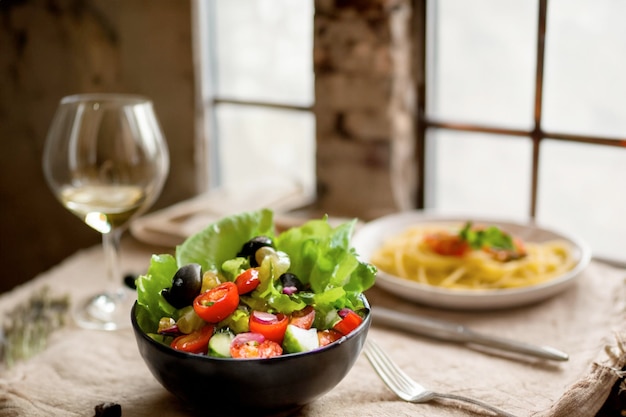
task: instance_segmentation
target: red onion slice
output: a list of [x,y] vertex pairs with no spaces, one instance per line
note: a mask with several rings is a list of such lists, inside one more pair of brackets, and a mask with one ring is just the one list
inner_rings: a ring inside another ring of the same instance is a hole
[[283,287],[282,293],[288,295],[293,295],[293,294],[298,292],[298,291],[297,287],[293,286],[289,286],[287,287]]
[[339,317],[344,318],[349,314],[352,310],[348,308],[343,308],[338,311],[338,313]]
[[252,317],[255,321],[263,323],[272,323],[277,321],[278,320],[277,316],[271,313],[259,311],[257,311],[256,310],[252,312]]
[[251,342],[261,343],[266,339],[262,334],[258,333],[248,332],[244,332],[246,333],[241,333],[235,336],[230,345],[242,345]]

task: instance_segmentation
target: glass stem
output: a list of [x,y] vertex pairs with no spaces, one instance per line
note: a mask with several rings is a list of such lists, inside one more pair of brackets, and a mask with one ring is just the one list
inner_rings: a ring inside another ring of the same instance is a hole
[[121,286],[119,283],[121,278],[119,265],[120,239],[122,232],[120,229],[113,229],[108,233],[103,233],[103,246],[105,258],[105,263],[108,282],[108,289],[113,294],[117,294],[121,292]]

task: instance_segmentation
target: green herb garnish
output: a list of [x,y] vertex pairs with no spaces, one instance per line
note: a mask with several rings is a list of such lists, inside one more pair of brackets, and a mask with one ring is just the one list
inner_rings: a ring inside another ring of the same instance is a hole
[[463,228],[459,233],[460,238],[468,243],[472,249],[490,248],[500,250],[514,250],[515,248],[512,237],[508,234],[495,226],[490,226],[483,229],[472,229],[472,222],[467,222]]

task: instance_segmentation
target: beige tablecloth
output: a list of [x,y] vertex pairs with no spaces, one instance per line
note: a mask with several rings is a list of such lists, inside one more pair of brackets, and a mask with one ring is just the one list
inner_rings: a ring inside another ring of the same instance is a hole
[[[373,287],[367,294],[371,304],[461,322],[476,330],[537,344],[554,346],[571,354],[569,362],[552,362],[435,341],[376,326],[372,327],[369,337],[375,340],[411,375],[430,388],[481,398],[520,416],[593,416],[601,406],[625,363],[626,322],[625,317],[626,295],[625,272],[593,261],[575,286],[558,296],[536,305],[506,311],[466,313],[434,310],[406,302]],[[70,325],[53,334],[47,349],[29,360],[0,371],[0,417],[17,416],[37,417],[70,416],[93,416],[95,406],[105,401],[121,404],[123,416],[186,416],[191,414],[153,378],[139,355],[131,330],[104,332],[80,329]],[[364,357],[360,357],[352,370],[336,388],[301,410],[301,416],[435,416],[489,415],[471,407],[451,402],[416,405],[399,401],[380,381]],[[78,300],[90,294],[101,285],[103,258],[99,246],[80,252],[31,282],[0,297],[0,312],[7,311],[41,286],[48,285],[54,294],[71,294],[72,300]],[[164,252],[129,240],[124,243],[123,262],[125,271],[143,272],[148,265],[150,252]]]

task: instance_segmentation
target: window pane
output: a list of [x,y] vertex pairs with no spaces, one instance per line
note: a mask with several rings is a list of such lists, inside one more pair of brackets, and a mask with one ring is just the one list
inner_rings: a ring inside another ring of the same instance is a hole
[[429,2],[429,7],[434,10],[434,27],[428,32],[434,35],[433,46],[436,52],[428,51],[431,64],[428,69],[429,86],[428,97],[429,117],[465,122],[525,129],[529,129],[533,120],[534,87],[536,56],[537,1],[519,0],[440,0]]
[[626,177],[626,150],[621,148],[577,144],[547,140],[542,144],[541,179],[539,186],[539,203],[537,213],[538,222],[548,224],[563,230],[577,234],[591,245],[594,255],[626,260],[626,222],[623,217],[626,212],[626,196],[622,179]]
[[216,46],[216,90],[218,95],[243,100],[281,102],[300,105],[310,105],[313,100],[312,38],[313,28],[313,0],[215,0],[215,38]]
[[626,60],[623,52],[626,48],[626,26],[623,19],[626,14],[626,2],[619,0],[551,0],[549,4],[547,29],[544,107],[544,126],[547,131],[610,136],[622,138],[626,135],[626,108],[624,100],[626,96]]
[[428,180],[427,187],[426,206],[446,213],[469,214],[484,217],[494,216],[502,219],[521,220],[528,219],[529,205],[532,149],[530,140],[525,138],[445,131],[435,131],[427,136],[427,149],[430,149],[426,159]]
[[302,185],[307,195],[314,195],[315,185],[315,117],[309,112],[282,110],[251,106],[229,105],[218,105],[216,111],[219,141],[218,158],[221,185],[227,187],[253,182],[272,184],[290,179]]

